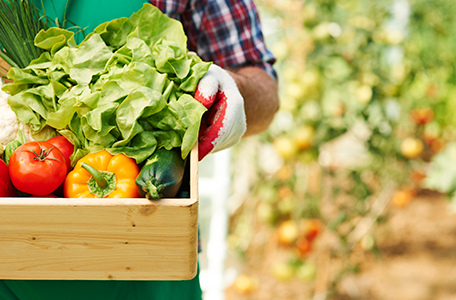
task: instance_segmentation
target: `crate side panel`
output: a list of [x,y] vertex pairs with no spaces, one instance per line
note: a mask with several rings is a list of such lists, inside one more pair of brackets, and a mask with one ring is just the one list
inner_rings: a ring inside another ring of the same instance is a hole
[[0,279],[82,279],[103,280],[107,279],[132,280],[179,280],[192,278],[196,273],[198,210],[198,201],[186,206],[140,205],[92,206],[36,205],[32,206],[16,205],[0,205]]

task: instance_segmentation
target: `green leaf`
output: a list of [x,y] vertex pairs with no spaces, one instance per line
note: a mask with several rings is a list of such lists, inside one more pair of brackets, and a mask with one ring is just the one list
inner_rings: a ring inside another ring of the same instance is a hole
[[[176,113],[180,115],[187,129],[183,137],[182,147],[181,145],[182,158],[186,158],[190,152],[196,142],[198,138],[200,124],[202,116],[207,109],[203,105],[197,101],[192,97],[186,94],[184,94],[175,102],[173,108]],[[188,114],[182,112],[192,112]]]
[[115,122],[115,112],[119,105],[119,104],[115,102],[108,104],[95,108],[81,117],[86,120],[88,125],[101,136],[105,136],[112,131],[116,127]]
[[[27,103],[23,98],[24,94],[28,94],[26,92],[22,92],[22,93],[11,96],[8,99],[8,103],[13,111],[15,112],[17,117],[19,121],[30,125],[31,129],[34,131],[38,131],[42,129],[45,125],[41,121],[40,115],[35,112]],[[41,104],[37,103],[35,104],[38,106]],[[31,98],[26,96],[25,96],[25,98]]]
[[47,30],[41,30],[36,36],[34,42],[36,47],[49,51],[52,56],[59,50],[65,46],[74,47],[77,45],[74,38],[74,33],[70,31],[56,27],[52,27]]
[[131,50],[131,62],[141,62],[146,64],[152,67],[155,67],[155,60],[150,49],[145,41],[136,36],[137,32],[131,33],[127,40],[126,47]]
[[197,85],[200,80],[207,72],[209,68],[212,63],[210,62],[201,62],[194,64],[191,68],[190,75],[179,85],[179,89],[185,92],[192,93],[196,90]]
[[89,34],[86,39],[90,38],[94,34],[100,34],[104,41],[107,45],[115,48],[119,48],[125,45],[128,36],[135,28],[134,26],[128,18],[120,18],[101,24],[94,29],[93,33]]
[[147,4],[145,4],[138,12],[133,14],[130,20],[138,29],[140,38],[143,39],[151,48],[158,40],[164,39],[175,42],[176,45],[184,52],[186,52],[187,46],[187,38],[183,29],[182,23],[169,17],[161,12],[157,7]]
[[139,164],[145,160],[150,156],[151,156],[157,147],[157,141],[153,133],[147,131],[143,131],[135,136],[128,144],[124,146],[120,146],[113,148],[108,148],[107,151],[114,155],[122,153],[131,158],[135,159],[138,164]]
[[187,57],[177,44],[172,41],[162,39],[154,45],[153,52],[156,60],[155,63],[158,71],[163,73],[176,74],[179,79],[185,78],[189,73],[192,60]]
[[8,73],[8,79],[11,79],[15,82],[8,84],[4,86],[7,87],[10,85],[16,85],[27,84],[40,85],[47,84],[49,83],[49,79],[38,76],[32,70],[24,69],[11,68]]
[[107,63],[113,55],[112,51],[106,45],[98,34],[95,34],[80,44],[73,60],[73,67],[70,71],[70,77],[81,84],[87,84],[91,82],[93,76],[105,70]]
[[157,72],[157,70],[144,63],[137,62],[139,63],[132,63],[123,69],[122,77],[120,79],[116,80],[122,88],[126,91],[130,92],[140,87],[147,87],[152,89],[162,94],[165,88],[165,87],[169,82],[168,75]]
[[114,81],[107,81],[103,86],[101,90],[101,97],[98,103],[99,106],[115,102],[120,103],[128,94],[127,90],[126,92],[122,87],[120,87],[118,83]]
[[148,120],[155,128],[165,131],[173,130],[179,133],[182,139],[181,152],[182,150],[182,158],[185,158],[189,153],[196,142],[198,137],[199,128],[202,116],[206,110],[204,106],[188,94],[184,94],[176,101],[170,101],[167,107],[157,114],[150,117]]
[[44,69],[51,68],[52,66],[52,58],[49,52],[45,52],[41,54],[39,58],[32,60],[30,64],[28,65],[26,69]]
[[167,149],[167,150],[171,150],[172,148],[176,148],[181,146],[182,144],[182,139],[180,135],[175,131],[152,131],[153,134],[157,141],[160,146]]
[[[84,135],[86,139],[90,141],[92,143],[98,144],[101,148],[110,146],[116,141],[116,137],[109,133],[106,134],[98,131],[94,130],[90,124],[88,119],[83,117],[82,119],[81,117],[81,127]],[[111,128],[108,130],[110,131],[113,129]]]
[[49,68],[52,70],[61,70],[67,74],[69,75],[70,71],[73,67],[73,62],[77,53],[78,50],[74,48],[69,48],[67,47],[62,49],[56,53],[55,54],[52,60],[53,65]]
[[124,140],[130,140],[138,131],[138,119],[143,116],[145,117],[153,115],[159,112],[166,106],[166,102],[161,93],[146,87],[139,87],[127,96],[126,98],[119,107],[116,113],[116,117],[117,125],[121,133]]

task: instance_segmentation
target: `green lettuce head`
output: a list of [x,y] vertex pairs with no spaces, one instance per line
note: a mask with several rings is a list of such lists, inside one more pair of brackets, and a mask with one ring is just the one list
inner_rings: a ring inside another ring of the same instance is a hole
[[49,125],[74,143],[76,150],[72,157],[72,164],[88,153],[104,149],[113,154],[123,153],[140,163],[150,156],[156,149],[180,147],[183,159],[187,156],[197,140],[201,118],[206,109],[192,97],[199,81],[206,73],[211,63],[202,61],[199,57],[188,52],[186,35],[180,22],[166,16],[157,8],[148,3],[130,17],[117,19],[101,24],[77,46],[72,32],[56,28],[41,31],[35,38],[35,45],[46,51],[25,69],[12,68],[7,76],[14,81],[2,88],[11,95],[8,101],[20,121],[29,124],[37,132]]

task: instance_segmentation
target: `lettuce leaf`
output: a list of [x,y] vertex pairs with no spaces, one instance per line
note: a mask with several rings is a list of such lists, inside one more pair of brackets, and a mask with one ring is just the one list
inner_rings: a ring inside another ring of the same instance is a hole
[[122,18],[101,24],[78,45],[72,32],[57,28],[41,31],[35,38],[35,45],[45,51],[41,56],[33,61],[24,69],[11,68],[7,76],[14,81],[2,88],[10,94],[9,103],[21,122],[29,124],[34,132],[50,126],[66,137],[75,145],[76,150],[72,157],[72,164],[88,153],[104,149],[113,154],[123,153],[140,163],[149,157],[156,149],[180,147],[183,159],[187,156],[197,140],[201,118],[206,109],[192,97],[198,82],[207,71],[211,63],[202,61],[199,57],[187,50],[187,38],[180,22],[168,17],[149,3],[129,18]]

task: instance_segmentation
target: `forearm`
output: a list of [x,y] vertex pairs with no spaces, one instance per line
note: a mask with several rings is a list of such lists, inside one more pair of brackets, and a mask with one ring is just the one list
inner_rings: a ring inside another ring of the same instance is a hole
[[247,120],[247,130],[244,137],[260,133],[267,129],[279,107],[278,88],[277,83],[267,72],[260,68],[256,67],[246,67],[236,70],[230,70],[229,72],[234,79],[242,96],[243,96],[246,116]]

